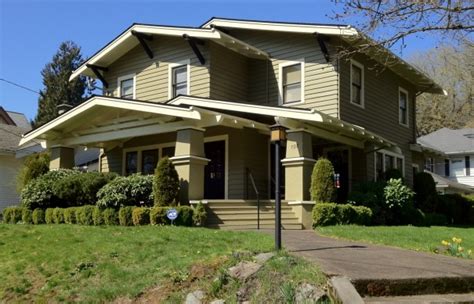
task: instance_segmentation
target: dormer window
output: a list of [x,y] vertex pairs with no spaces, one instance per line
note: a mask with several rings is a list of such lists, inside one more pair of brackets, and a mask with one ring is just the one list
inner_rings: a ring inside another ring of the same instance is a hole
[[304,60],[294,62],[287,62],[280,65],[280,79],[279,83],[280,91],[280,104],[291,104],[300,103],[304,101]]
[[169,67],[169,100],[179,95],[190,95],[190,70],[189,59],[184,61],[170,64]]
[[118,78],[118,87],[120,98],[136,99],[135,92],[135,75],[127,75]]
[[350,80],[351,78],[351,103],[364,108],[364,69],[363,65],[353,60],[351,62]]

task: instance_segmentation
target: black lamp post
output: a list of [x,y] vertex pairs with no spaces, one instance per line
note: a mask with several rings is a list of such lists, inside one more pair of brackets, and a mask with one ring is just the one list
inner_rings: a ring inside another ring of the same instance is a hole
[[281,143],[286,141],[286,128],[278,123],[271,126],[271,140],[275,145],[275,208],[275,249],[280,251],[281,247],[281,196],[280,192],[281,182],[280,166],[281,160],[280,152],[281,148]]

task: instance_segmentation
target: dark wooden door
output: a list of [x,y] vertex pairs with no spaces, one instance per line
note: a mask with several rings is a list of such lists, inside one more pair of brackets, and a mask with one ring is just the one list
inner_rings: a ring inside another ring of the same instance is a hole
[[327,154],[328,159],[330,160],[334,168],[335,174],[339,174],[339,186],[336,190],[337,197],[336,198],[337,202],[344,202],[347,200],[349,189],[349,182],[350,178],[349,173],[349,151],[346,149],[342,150],[338,150],[330,151]]
[[226,155],[225,146],[225,141],[214,141],[205,143],[205,155],[210,161],[205,168],[204,194],[204,198],[209,199],[225,199],[225,153]]

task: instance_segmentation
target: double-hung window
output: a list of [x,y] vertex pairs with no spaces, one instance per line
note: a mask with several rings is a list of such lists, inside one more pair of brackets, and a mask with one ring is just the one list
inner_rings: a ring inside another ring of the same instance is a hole
[[359,106],[364,108],[364,66],[359,63],[353,60],[351,62],[350,80],[351,82],[351,103]]
[[279,66],[280,79],[279,80],[280,100],[280,104],[291,104],[300,103],[304,102],[304,58],[299,61],[292,61],[281,63]]
[[190,82],[190,61],[188,60],[175,63],[171,63],[169,66],[169,100],[179,95],[190,95],[190,88],[189,90]]
[[135,76],[133,75],[129,75],[118,78],[118,84],[119,94],[121,98],[135,99]]
[[408,102],[409,104],[408,97],[408,92],[400,87],[399,92],[399,122],[401,125],[408,126]]
[[405,163],[403,155],[388,151],[384,150],[380,150],[375,153],[375,180],[383,180],[385,177],[385,172],[393,169],[397,169],[401,172],[404,177],[405,173],[405,169],[404,167]]

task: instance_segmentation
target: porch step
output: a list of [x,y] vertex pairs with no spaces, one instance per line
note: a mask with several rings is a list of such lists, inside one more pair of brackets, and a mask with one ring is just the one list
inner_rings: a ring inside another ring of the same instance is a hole
[[[258,217],[257,214],[253,213],[254,214],[221,214],[218,216],[210,216],[208,217],[208,221],[214,221],[212,220],[221,221],[231,220],[236,221],[256,221]],[[291,221],[298,221],[297,217],[292,213],[286,213],[281,215],[281,217],[282,221],[286,220]],[[260,221],[266,220],[270,220],[274,221],[275,217],[274,214],[260,214]]]
[[[257,230],[257,225],[255,222],[252,224],[237,225],[231,224],[215,224],[207,225],[208,228],[212,228],[226,230]],[[285,230],[302,230],[303,228],[302,224],[287,224],[283,223],[282,225],[282,229]],[[260,229],[274,229],[275,227],[274,223],[272,224],[261,223],[260,225]]]

